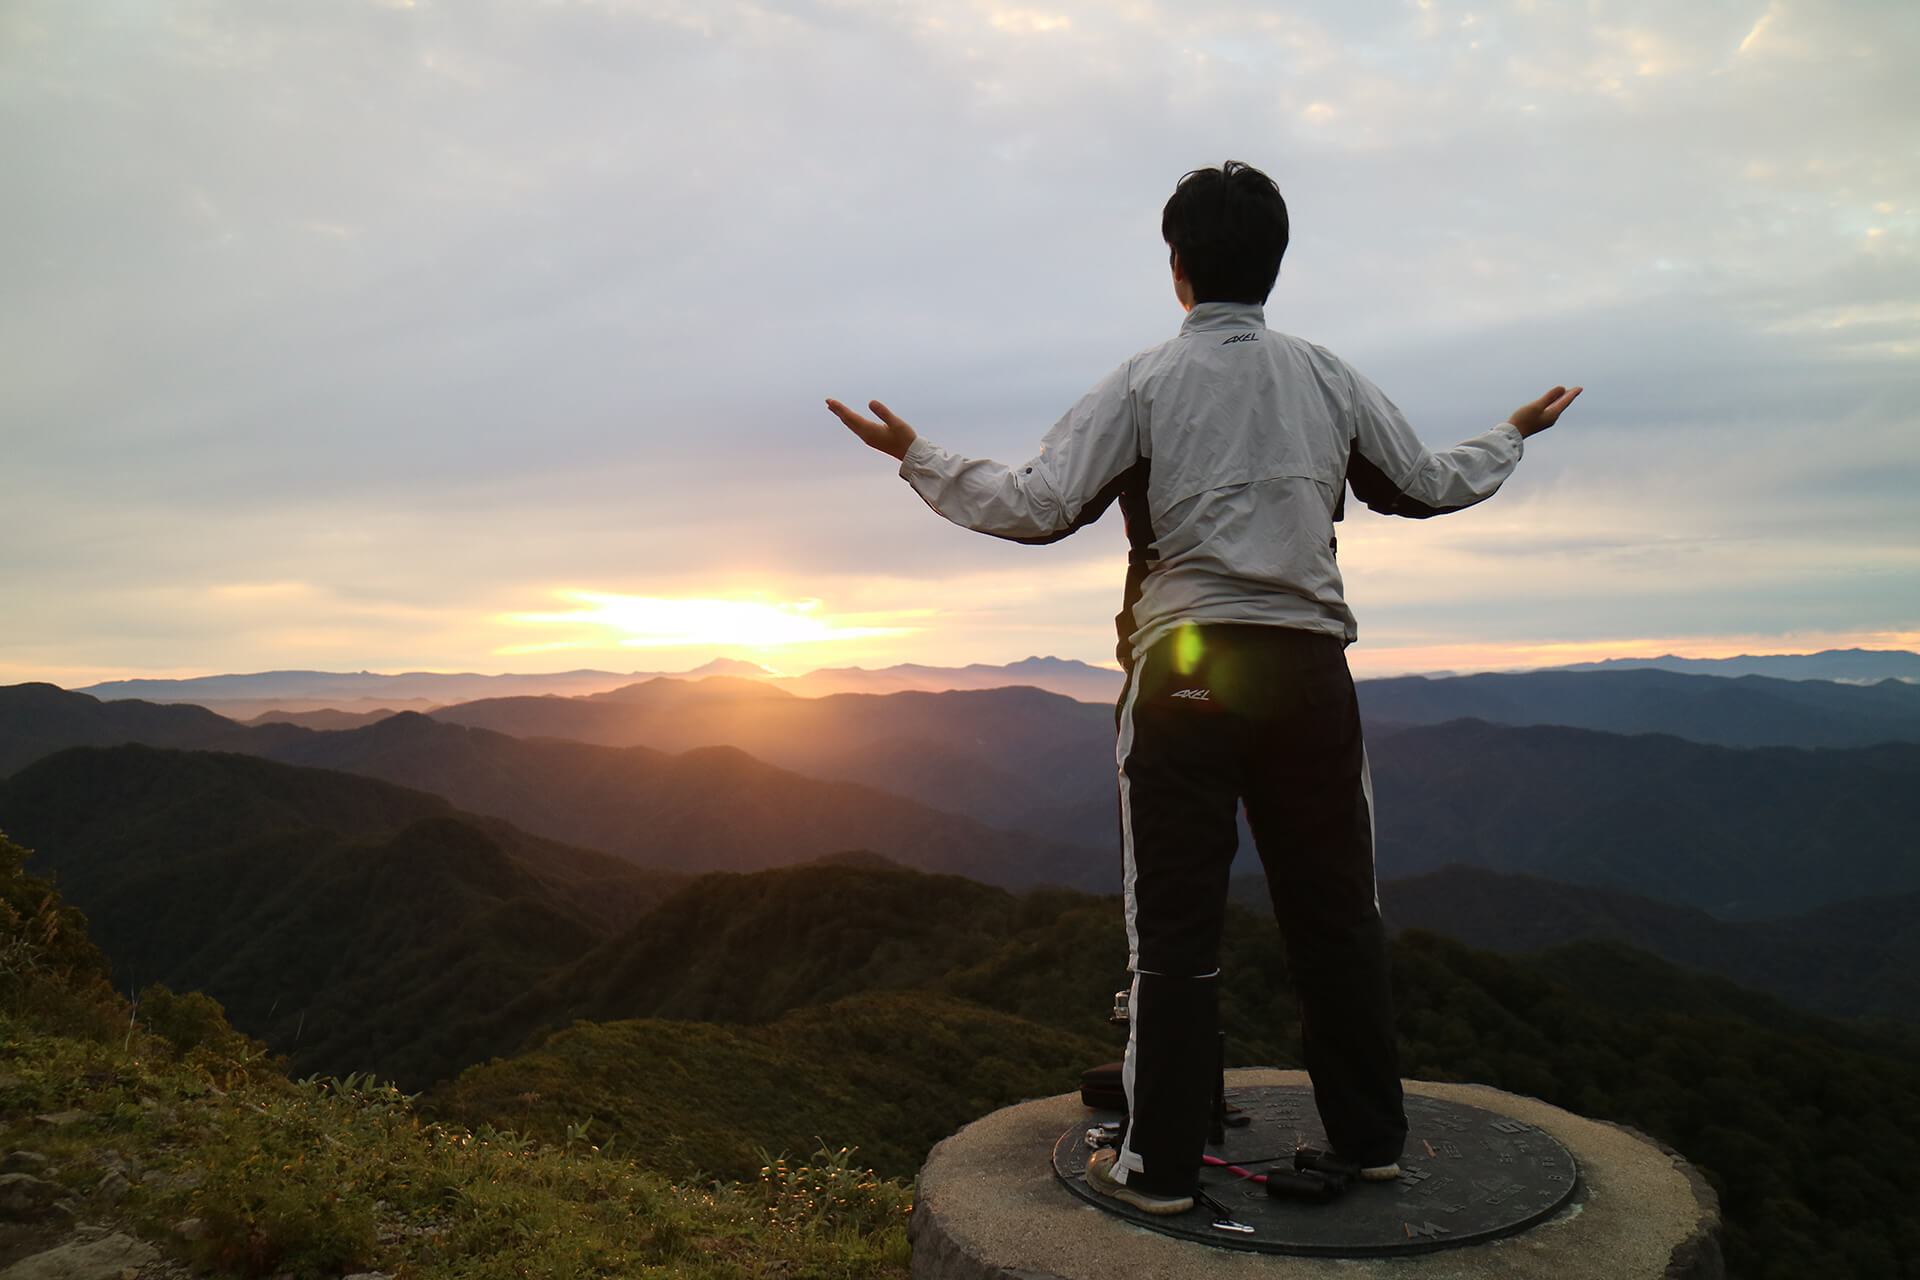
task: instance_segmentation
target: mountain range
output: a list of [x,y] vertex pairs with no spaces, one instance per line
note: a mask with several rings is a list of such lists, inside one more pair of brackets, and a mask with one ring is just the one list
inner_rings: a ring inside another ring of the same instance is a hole
[[1025,687],[939,693],[840,694],[808,699],[757,682],[722,678],[689,682],[663,678],[582,699],[536,698],[494,699],[442,708],[434,719],[509,734],[670,751],[726,745],[813,777],[859,782],[996,825],[1027,827],[1029,817],[1100,796],[1104,803],[1098,820],[1088,828],[1049,827],[1051,837],[1083,842],[1111,840],[1115,820],[1112,709]]
[[910,866],[1016,887],[1044,884],[1095,886],[1110,877],[1113,857],[1104,850],[995,827],[869,786],[808,777],[767,764],[732,746],[708,746],[672,754],[645,747],[614,748],[555,738],[522,738],[405,713],[362,728],[277,742],[264,752],[276,760],[353,772],[432,792],[474,812],[505,818],[530,831],[609,852],[645,865],[690,871],[766,869],[848,849],[872,849]]
[[754,869],[796,862],[851,848],[872,849],[910,865],[1016,886],[1044,883],[1105,885],[1115,859],[1107,849],[996,827],[871,787],[808,777],[764,763],[732,747],[707,747],[675,755],[646,748],[613,748],[557,739],[524,739],[405,713],[349,731],[319,732],[282,724],[242,727],[192,706],[157,707],[137,702],[105,703],[40,684],[0,688],[0,766],[14,767],[66,745],[135,742],[241,751],[291,763],[343,770],[435,793],[472,812],[501,818],[555,840],[604,850],[640,864],[685,870]]
[[[909,865],[1014,887],[1045,883],[1111,888],[1116,815],[1101,709],[1031,690],[802,699],[722,680],[642,684],[645,701],[548,699],[489,701],[476,708],[504,723],[526,711],[576,721],[587,715],[673,737],[762,735],[831,768],[864,758],[874,770],[863,783],[825,781],[768,765],[729,746],[680,753],[513,736],[409,714],[331,734],[275,724],[248,730],[195,709],[107,703],[37,685],[0,690],[0,759],[15,761],[70,741],[93,743],[153,736],[181,746],[214,745],[301,764],[343,769],[442,794],[464,809],[506,819],[535,834],[685,871],[772,867],[850,848],[872,849]],[[1656,736],[1631,737],[1549,726],[1522,728],[1466,721],[1377,732],[1372,749],[1382,875],[1413,875],[1457,862],[1627,890],[1736,919],[1781,914],[1852,898],[1920,889],[1911,833],[1920,821],[1920,746],[1896,743],[1847,750],[1733,749]],[[999,818],[1017,808],[1013,822],[981,822],[968,808]],[[915,788],[924,800],[908,799],[884,787]],[[1056,809],[1033,808],[1036,796],[1057,798]],[[523,730],[565,728],[537,718]]]
[[1080,1036],[1100,1034],[1106,999],[1126,962],[1110,902],[1060,889],[1026,897],[954,876],[924,876],[869,852],[751,875],[676,876],[538,838],[497,820],[458,811],[439,797],[352,775],[242,756],[127,746],[61,751],[0,782],[0,831],[33,851],[31,866],[82,911],[123,986],[205,990],[227,1008],[236,1024],[291,1057],[296,1072],[376,1070],[416,1089],[585,1017],[757,1022],[866,991],[929,988],[958,999],[976,992],[981,962],[1076,912],[1096,921],[1105,945],[1080,947],[1069,968],[1098,967],[1101,1000],[1073,1012]]
[[[760,872],[686,877],[533,836],[503,821],[459,811],[439,797],[368,778],[225,753],[180,752],[130,745],[62,751],[0,783],[0,829],[37,852],[33,860],[87,916],[125,984],[204,989],[303,1070],[378,1068],[416,1086],[518,1047],[576,1020],[673,1019],[757,1024],[867,991],[913,989],[976,1002],[1086,1038],[1104,1036],[1105,997],[1125,979],[1116,900],[1059,889],[1021,895],[960,877],[917,873],[870,852]],[[1623,940],[1685,967],[1717,973],[1823,1013],[1920,1023],[1913,959],[1920,939],[1920,893],[1856,902],[1789,919],[1738,925],[1632,895],[1462,867],[1382,885],[1389,919],[1517,954],[1595,938]],[[1250,1027],[1287,1025],[1271,988],[1238,990],[1248,1060],[1276,1060],[1297,1050]],[[1228,942],[1233,964],[1255,975],[1274,971],[1272,925],[1248,914]]]
[[[1081,843],[1110,840],[1114,829],[1112,719],[1109,709],[1029,689],[798,698],[753,681],[658,679],[587,698],[510,698],[455,705],[433,713],[437,719],[511,733],[674,751],[725,743],[805,774],[860,782],[993,823]],[[1733,680],[1655,672],[1494,676],[1360,682],[1359,689],[1375,742],[1410,726],[1470,718],[1511,725],[1554,724],[1624,734],[1661,733],[1724,746],[1837,747],[1920,740],[1920,688],[1895,682],[1869,687],[1751,678]]]
[[[1126,975],[1122,929],[1112,883],[1110,711],[1032,688],[817,696],[724,676],[628,680],[578,696],[489,698],[332,729],[239,724],[196,707],[100,700],[39,685],[0,689],[0,829],[37,850],[29,862],[83,909],[127,990],[155,981],[209,991],[301,1072],[373,1071],[429,1093],[434,1114],[563,1141],[585,1126],[681,1176],[751,1176],[767,1151],[856,1142],[887,1172],[910,1173],[931,1141],[972,1116],[1018,1098],[1070,1088],[1076,1068],[1117,1054],[1106,1007]],[[1883,1274],[1920,1248],[1910,1209],[1919,1181],[1897,1148],[1920,1118],[1920,858],[1920,760],[1910,687],[1611,670],[1366,683],[1383,876],[1391,924],[1404,1069],[1423,1078],[1477,1080],[1647,1130],[1702,1162],[1722,1194],[1738,1273]],[[1271,920],[1233,907],[1223,944],[1223,1004],[1233,1062],[1297,1062],[1297,1025]]]

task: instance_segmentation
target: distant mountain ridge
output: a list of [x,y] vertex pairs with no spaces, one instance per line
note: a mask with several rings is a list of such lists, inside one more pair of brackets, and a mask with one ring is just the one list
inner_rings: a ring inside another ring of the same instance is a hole
[[1559,725],[1623,734],[1663,733],[1693,741],[1735,747],[1858,747],[1893,741],[1920,742],[1920,685],[1888,679],[1870,686],[1750,675],[1730,677],[1686,674],[1655,669],[1625,669],[1602,671],[1551,671],[1435,678],[1412,676],[1358,682],[1363,715],[1393,725],[1427,725],[1468,718],[1509,725]]
[[1686,658],[1670,655],[1651,658],[1619,658],[1557,666],[1551,670],[1584,671],[1655,669],[1687,673],[1726,676],[1757,675],[1796,680],[1813,679],[1858,683],[1894,679],[1910,682],[1920,681],[1920,654],[1898,650],[1888,651],[1853,648],[1798,655],[1744,655],[1716,659]]
[[1031,686],[1083,701],[1113,703],[1121,689],[1121,672],[1069,659],[1036,656],[1003,665],[973,664],[953,669],[906,663],[873,671],[856,667],[819,669],[800,676],[783,676],[759,664],[721,657],[688,671],[617,673],[587,669],[546,674],[408,673],[281,671],[171,679],[133,679],[104,682],[73,690],[104,700],[136,699],[162,703],[192,703],[244,721],[271,711],[298,713],[332,709],[359,714],[387,705],[397,709],[419,710],[489,698],[517,696],[584,697],[659,678],[696,680],[717,676],[756,680],[808,697],[847,692],[888,693],[909,690],[932,692]]
[[[588,696],[657,678],[696,679],[717,675],[761,680],[801,696],[816,697],[837,693],[932,692],[1030,686],[1088,702],[1113,703],[1121,691],[1124,676],[1118,669],[1049,656],[1034,656],[1008,663],[941,667],[909,663],[882,668],[821,668],[796,676],[783,676],[759,664],[721,657],[688,671],[618,673],[587,669],[543,674],[325,672],[294,670],[170,679],[132,679],[103,682],[74,689],[103,700],[138,699],[162,703],[189,702],[244,721],[267,711],[304,712],[330,708],[360,714],[380,708],[425,710],[454,703],[501,696]],[[1716,660],[1672,656],[1609,659],[1540,669],[1549,672],[1601,672],[1651,670],[1718,676],[1760,675],[1783,679],[1870,683],[1888,679],[1920,683],[1920,653],[1850,649],[1799,655],[1746,655]],[[1472,678],[1449,673],[1391,679]]]
[[[386,674],[363,671],[355,673],[292,670],[173,679],[135,679],[105,682],[75,690],[106,701],[132,699],[161,703],[184,703],[201,706],[235,719],[249,720],[269,711],[301,713],[327,709],[361,713],[387,707],[396,710],[425,710],[450,703],[503,695],[582,696],[667,673],[617,673],[583,670],[543,674],[499,674],[414,672]],[[768,669],[736,660],[718,659],[678,676],[767,676]]]
[[957,668],[904,664],[873,670],[855,667],[818,669],[801,676],[776,678],[771,683],[804,696],[816,697],[839,693],[945,692],[1029,686],[1085,702],[1112,704],[1118,699],[1125,678],[1120,670],[1052,656],[1036,656],[1003,665],[973,664]]

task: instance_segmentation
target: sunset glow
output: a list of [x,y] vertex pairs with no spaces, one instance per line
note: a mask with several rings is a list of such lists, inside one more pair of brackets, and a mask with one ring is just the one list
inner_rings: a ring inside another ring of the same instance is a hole
[[571,590],[555,594],[582,607],[567,611],[508,615],[503,621],[524,626],[572,628],[574,635],[553,641],[507,646],[501,653],[528,653],[565,649],[606,647],[663,649],[705,646],[767,650],[853,639],[906,635],[913,627],[860,625],[855,620],[819,614],[820,601],[779,602],[630,596]]

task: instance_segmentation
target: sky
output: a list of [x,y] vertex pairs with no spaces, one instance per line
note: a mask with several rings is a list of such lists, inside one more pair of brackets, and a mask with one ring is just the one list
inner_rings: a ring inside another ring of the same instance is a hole
[[1920,5],[1789,0],[1009,4],[894,0],[313,3],[6,0],[0,22],[0,683],[291,669],[452,671],[673,670],[732,655],[788,672],[844,665],[1003,663],[1038,653],[1110,664],[1126,543],[1116,514],[1052,547],[1015,546],[946,525],[822,407],[879,397],[943,447],[1014,462],[1105,372],[1178,329],[1158,211],[1183,171],[1233,158],[1266,168],[1287,195],[1294,231],[1267,322],[1332,348],[1387,391],[1434,448],[1477,434],[1556,382],[1588,389],[1489,503],[1429,522],[1350,513],[1339,539],[1361,673],[1517,668],[1602,657],[1920,647]]

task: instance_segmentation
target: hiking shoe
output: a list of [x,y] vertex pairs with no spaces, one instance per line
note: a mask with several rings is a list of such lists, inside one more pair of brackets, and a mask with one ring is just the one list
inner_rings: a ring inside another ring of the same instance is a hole
[[1159,1195],[1131,1187],[1114,1179],[1111,1171],[1118,1154],[1116,1150],[1108,1148],[1094,1152],[1088,1161],[1085,1177],[1086,1184],[1097,1193],[1114,1198],[1150,1214],[1169,1215],[1186,1212],[1194,1208],[1193,1196],[1172,1197]]
[[1311,1147],[1301,1147],[1296,1150],[1293,1163],[1296,1170],[1303,1171],[1309,1170],[1329,1175],[1378,1182],[1394,1181],[1400,1177],[1402,1170],[1397,1162],[1366,1166],[1331,1153]]

